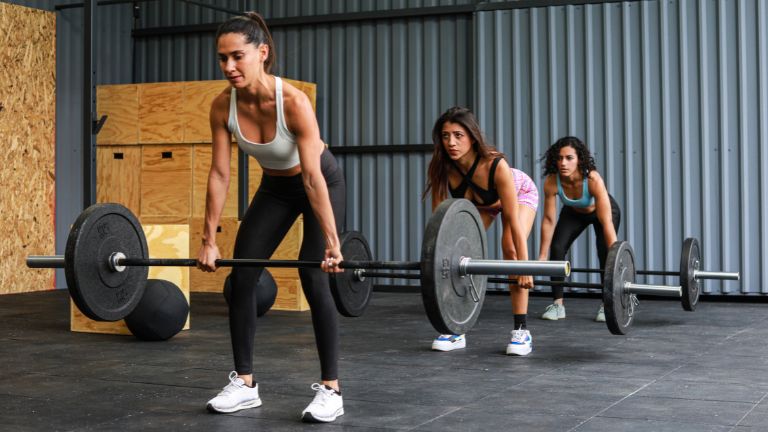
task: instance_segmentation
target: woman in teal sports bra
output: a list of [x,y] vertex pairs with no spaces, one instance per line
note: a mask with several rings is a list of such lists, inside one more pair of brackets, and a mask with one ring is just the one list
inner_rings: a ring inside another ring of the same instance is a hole
[[[621,216],[619,206],[609,193],[602,178],[596,170],[594,160],[585,144],[577,138],[568,136],[560,139],[550,147],[542,158],[545,181],[543,189],[544,195],[544,208],[541,229],[541,240],[539,260],[563,260],[574,241],[588,226],[592,224],[596,237],[596,244],[600,266],[604,269],[607,251],[616,240]],[[546,308],[541,318],[551,320],[564,319],[566,315],[563,303],[563,287],[553,287],[553,303]],[[555,220],[557,196],[563,205],[559,217]],[[597,321],[605,321],[602,305],[595,319]],[[552,280],[564,280],[553,276]]]

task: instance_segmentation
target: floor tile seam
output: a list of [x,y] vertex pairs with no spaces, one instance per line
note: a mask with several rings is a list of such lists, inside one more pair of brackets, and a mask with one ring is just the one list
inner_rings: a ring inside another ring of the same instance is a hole
[[[700,399],[684,397],[679,397],[660,395],[637,395],[638,398],[651,399],[681,400],[683,401],[702,402],[724,403],[743,404],[747,404],[754,405],[756,402],[748,401],[727,400],[715,399]],[[757,403],[763,400],[764,396]]]
[[466,407],[467,406],[459,406],[452,409],[444,413],[414,426],[404,428],[403,430],[409,431],[418,429],[439,419],[454,413]]
[[[701,379],[679,378],[675,378],[669,381],[689,383],[700,383],[721,385],[723,384],[741,386],[747,385],[743,382],[730,380],[723,380]],[[760,392],[764,388],[768,389],[768,380],[764,383],[750,383],[749,385],[760,387]],[[755,373],[759,373],[764,372],[764,370],[754,370]]]
[[[757,325],[753,322],[750,326],[737,331],[725,337],[724,340],[728,340],[739,335],[752,330],[764,328],[764,326],[758,325]],[[758,324],[765,324],[768,319],[763,319],[758,322]]]
[[735,425],[717,423],[703,422],[692,421],[690,422],[658,418],[640,417],[632,417],[612,415],[600,415],[595,417],[608,419],[631,420],[638,420],[649,421],[662,422],[666,424],[682,424],[689,425],[706,426],[729,427],[733,428]]
[[571,432],[576,430],[584,424],[588,422],[594,418],[599,416],[620,403],[641,391],[651,385],[657,382],[661,379],[675,371],[683,367],[683,365],[681,365],[676,368],[661,377],[643,385],[632,392],[628,394],[604,408],[582,422],[567,431],[567,432]]
[[750,414],[768,397],[768,393],[765,393],[761,399],[756,403],[753,405],[751,409],[746,412],[736,423],[731,430],[732,432],[736,427],[740,426],[740,423]]
[[[490,394],[474,400],[471,404],[467,404],[462,406],[458,406],[451,410],[447,412],[415,426],[405,430],[414,430],[433,422],[441,418],[451,414],[465,408],[469,407],[495,395],[495,394]],[[507,388],[506,390],[510,390],[528,381],[541,376],[545,374],[539,374],[537,375],[526,379],[521,382]]]

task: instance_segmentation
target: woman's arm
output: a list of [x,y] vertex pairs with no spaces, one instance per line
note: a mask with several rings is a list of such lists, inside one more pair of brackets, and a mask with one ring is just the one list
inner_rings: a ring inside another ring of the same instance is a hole
[[[285,93],[284,111],[288,128],[294,134],[298,147],[303,182],[310,204],[323,232],[326,243],[325,257],[322,265],[323,271],[336,272],[344,271],[336,266],[343,258],[340,249],[340,243],[328,190],[321,168],[321,154],[326,148],[320,137],[318,124],[310,103],[305,94],[289,85],[284,85]],[[334,260],[333,265],[329,265],[329,258]]]
[[596,214],[603,228],[603,233],[606,243],[608,249],[613,243],[617,241],[617,236],[612,219],[612,212],[609,195],[607,189],[601,176],[595,171],[591,171],[589,177],[588,182],[588,186],[590,194],[595,197]]
[[205,271],[215,271],[215,259],[221,258],[216,242],[216,232],[227,196],[230,176],[231,140],[231,135],[227,127],[229,99],[227,90],[217,96],[212,104],[209,117],[212,135],[212,161],[209,173],[207,186],[205,219],[201,246],[198,256],[198,267]]
[[539,260],[547,260],[549,255],[549,251],[556,221],[556,199],[557,189],[554,176],[550,175],[545,178],[543,192],[544,190],[544,198],[543,215],[541,227]]
[[[518,213],[518,197],[513,175],[509,166],[504,159],[499,161],[494,177],[494,181],[497,186],[497,190],[500,198],[502,209],[502,220],[504,225],[509,227],[510,236],[503,236],[502,241],[502,248],[504,252],[504,259],[517,260],[528,260],[527,238],[525,238],[524,231],[520,225]],[[533,281],[531,275],[520,275],[517,277],[519,286],[529,289],[533,287]]]

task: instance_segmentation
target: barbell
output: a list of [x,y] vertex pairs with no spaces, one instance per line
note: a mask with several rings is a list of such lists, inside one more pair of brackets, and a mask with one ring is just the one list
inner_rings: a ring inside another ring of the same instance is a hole
[[[466,199],[449,199],[439,204],[425,228],[420,261],[372,261],[369,245],[363,235],[357,232],[345,232],[340,237],[342,254],[346,258],[339,265],[345,272],[330,274],[331,289],[338,311],[345,316],[360,316],[365,310],[371,298],[372,282],[355,276],[355,269],[420,270],[422,299],[430,322],[438,332],[446,334],[465,334],[475,323],[482,307],[486,289],[486,275],[504,275],[567,276],[571,273],[568,261],[508,261],[487,259],[487,239],[483,223],[474,205]],[[128,315],[140,300],[145,288],[149,266],[197,266],[196,259],[149,258],[146,239],[138,219],[124,206],[111,203],[99,203],[89,207],[78,216],[68,236],[64,255],[27,257],[27,266],[31,268],[64,268],[71,298],[83,314],[96,321],[116,321]],[[321,261],[252,259],[221,259],[216,261],[217,267],[267,267],[320,268]]]
[[[606,258],[606,270],[603,284],[562,281],[535,280],[533,284],[544,286],[558,286],[601,289],[602,293],[607,326],[612,334],[623,335],[627,333],[633,322],[635,308],[638,304],[636,295],[648,295],[680,297],[683,310],[694,311],[700,297],[699,279],[739,280],[740,273],[701,271],[701,255],[698,241],[692,237],[684,240],[681,258],[681,269],[679,273],[671,273],[681,277],[681,285],[677,286],[642,284],[635,283],[635,276],[641,272],[635,270],[634,253],[629,243],[625,241],[616,242],[610,248]],[[356,269],[353,274],[359,279],[378,277],[413,279],[419,279],[418,274],[373,272],[363,269]],[[514,283],[515,279],[495,278],[488,278],[487,283]],[[658,274],[659,272],[643,272],[643,274]]]

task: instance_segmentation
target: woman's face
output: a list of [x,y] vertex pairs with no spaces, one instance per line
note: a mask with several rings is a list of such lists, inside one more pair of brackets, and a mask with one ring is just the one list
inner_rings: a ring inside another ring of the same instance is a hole
[[218,38],[217,45],[217,50],[220,68],[231,85],[236,88],[243,88],[253,81],[256,75],[263,71],[263,65],[268,49],[266,45],[262,44],[258,47],[252,43],[247,43],[245,35],[238,33],[225,33]]
[[469,153],[472,148],[473,143],[470,136],[465,128],[460,124],[448,121],[443,124],[441,135],[443,147],[444,147],[449,157],[453,160],[459,160],[468,153]]
[[557,163],[560,175],[564,177],[568,177],[572,175],[578,171],[578,157],[575,148],[567,145],[560,149]]

